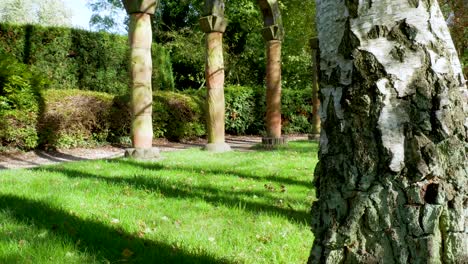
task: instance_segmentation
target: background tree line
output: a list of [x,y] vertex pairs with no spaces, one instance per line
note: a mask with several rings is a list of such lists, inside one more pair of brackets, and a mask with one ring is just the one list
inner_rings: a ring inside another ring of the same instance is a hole
[[[175,87],[180,90],[203,87],[204,81],[204,33],[200,30],[198,22],[204,4],[203,0],[160,1],[159,7],[153,20],[154,40],[169,50],[174,70]],[[237,0],[235,1],[226,1],[226,16],[229,22],[227,30],[224,36],[226,71],[226,80],[227,84],[250,85],[263,85],[265,73],[265,45],[261,33],[263,26],[262,17],[256,1],[250,0]],[[314,27],[315,5],[315,0],[290,0],[280,2],[286,35],[283,45],[283,86],[298,89],[309,87],[311,81],[310,72],[311,62],[309,52],[308,41],[315,33]],[[89,4],[94,12],[91,22],[94,29],[106,31],[117,31],[119,22],[115,14],[120,10],[124,10],[120,0],[94,0]]]

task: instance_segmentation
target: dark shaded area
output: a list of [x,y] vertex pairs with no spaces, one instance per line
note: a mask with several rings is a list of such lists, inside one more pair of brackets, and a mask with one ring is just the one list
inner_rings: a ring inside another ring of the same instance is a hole
[[26,64],[30,64],[31,62],[31,39],[34,27],[32,26],[34,25],[27,24],[29,25],[25,25],[25,40],[23,54],[23,63]]
[[[292,148],[287,145],[283,146],[279,146],[271,148],[272,147],[266,147],[261,144],[259,144],[254,146],[251,148],[257,151],[265,151],[265,152],[269,151],[282,152],[301,153],[305,153],[314,154],[318,152],[318,144],[311,146],[298,147],[294,147]],[[294,142],[306,142],[308,141],[302,140],[298,140]]]
[[71,161],[79,161],[90,160],[86,158],[83,158],[67,154],[57,151],[49,151],[51,152],[41,151],[35,150],[34,153],[38,156],[45,159],[56,162]]
[[439,185],[435,183],[432,183],[428,185],[424,196],[424,200],[429,204],[436,204],[437,202],[437,198],[439,190]]
[[111,160],[110,162],[124,163],[132,166],[137,167],[143,168],[149,170],[181,170],[189,172],[193,172],[195,170],[203,170],[205,174],[213,175],[211,177],[221,174],[226,175],[230,175],[236,177],[247,179],[254,179],[252,180],[271,182],[278,184],[286,184],[303,186],[308,187],[313,187],[311,182],[297,180],[289,178],[276,176],[277,175],[259,176],[254,176],[251,174],[244,173],[237,171],[226,170],[212,169],[206,169],[206,167],[197,167],[183,166],[167,167],[160,164],[148,163],[143,163],[132,160]]
[[[12,195],[0,195],[0,210],[8,210],[15,219],[20,222],[28,226],[32,221],[36,227],[50,230],[53,234],[64,237],[71,240],[78,248],[81,252],[88,252],[95,255],[98,260],[106,260],[112,263],[122,262],[131,263],[229,263],[229,260],[217,259],[207,253],[196,255],[186,252],[180,248],[155,241],[141,238],[117,229],[112,228],[96,221],[79,219],[79,217],[72,215],[61,209],[54,208],[47,204],[42,202],[30,200]],[[6,256],[0,259],[0,263],[11,263],[10,261],[18,260],[18,256]],[[123,257],[122,253],[125,248],[135,253],[128,258]]]
[[[44,171],[58,173],[70,178],[96,179],[111,184],[116,184],[129,185],[138,189],[156,191],[164,195],[164,197],[174,198],[197,199],[203,200],[211,204],[238,208],[241,204],[243,209],[255,213],[268,212],[280,215],[288,219],[301,223],[309,222],[309,217],[306,211],[301,211],[295,210],[289,204],[289,207],[280,207],[275,205],[276,199],[267,192],[251,191],[220,190],[216,188],[204,186],[195,186],[184,184],[180,184],[175,187],[171,183],[158,178],[150,178],[143,176],[135,176],[131,178],[121,176],[105,177],[96,174],[60,167],[51,167],[45,168],[43,167],[39,170]],[[172,167],[168,168],[159,164],[141,163],[129,160],[110,160],[111,163],[127,164],[140,167],[144,169],[155,171],[164,170],[182,170],[194,172],[193,168],[190,169],[182,167]],[[243,195],[266,197],[271,200],[271,204],[266,204],[261,202],[245,201]],[[225,172],[208,171],[211,177],[219,173],[225,174]],[[233,174],[238,177],[242,177],[242,175]],[[247,177],[253,177],[249,175],[243,175]],[[260,177],[255,179],[260,180]]]
[[14,255],[10,254],[11,255],[1,256],[0,257],[0,263],[21,263],[22,258],[17,254]]

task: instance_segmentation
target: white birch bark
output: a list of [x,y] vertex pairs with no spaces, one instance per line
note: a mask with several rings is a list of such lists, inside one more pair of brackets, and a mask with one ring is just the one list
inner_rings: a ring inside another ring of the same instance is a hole
[[436,0],[317,0],[317,22],[321,54],[321,115],[322,123],[320,161],[315,172],[315,181],[319,200],[312,206],[313,230],[316,237],[309,263],[463,263],[468,259],[468,94],[460,63],[443,17]]

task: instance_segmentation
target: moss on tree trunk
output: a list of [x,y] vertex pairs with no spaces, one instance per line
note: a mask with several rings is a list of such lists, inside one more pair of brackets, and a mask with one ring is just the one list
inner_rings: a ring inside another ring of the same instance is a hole
[[436,1],[385,0],[381,1],[333,0],[325,1],[317,0],[317,17],[321,57],[320,65],[321,111],[322,124],[320,158],[315,174],[318,201],[312,207],[313,230],[315,239],[309,263],[466,263],[468,259],[468,127],[467,110],[468,94],[455,50],[440,10]]

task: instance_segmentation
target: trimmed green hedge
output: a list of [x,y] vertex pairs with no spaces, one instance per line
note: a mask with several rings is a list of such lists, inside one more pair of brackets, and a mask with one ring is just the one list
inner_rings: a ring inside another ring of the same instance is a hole
[[[1,146],[26,150],[32,149],[39,145],[44,148],[62,148],[92,146],[108,142],[129,143],[131,117],[128,96],[116,96],[105,93],[77,90],[58,90],[50,89],[42,91],[37,97],[31,98],[34,104],[44,106],[22,111],[18,110],[12,114],[5,112],[3,120],[0,124],[8,123],[7,130],[3,125],[0,129],[0,138]],[[190,138],[204,136],[206,132],[204,122],[204,90],[179,93],[160,91],[154,93],[153,116],[154,137],[163,137],[177,141]],[[264,101],[258,104],[264,100],[263,89],[258,88],[254,90],[248,87],[231,86],[226,88],[226,129],[228,134],[261,134],[264,129],[263,123],[265,111]],[[289,133],[304,133],[309,131],[310,101],[309,91],[293,91],[285,89],[283,93],[283,131]]]
[[[18,25],[0,24],[0,50],[15,57],[20,61],[31,66],[32,71],[44,74],[51,82],[51,87],[55,89],[75,89],[88,90],[118,94],[128,93],[129,73],[128,75],[129,51],[127,37],[105,33],[99,33],[76,29],[53,27],[44,27],[33,25]],[[155,90],[174,90],[174,85],[171,63],[169,53],[161,46],[154,44],[152,49],[153,63],[153,86]]]
[[41,94],[45,103],[45,107],[38,124],[38,130],[40,145],[46,148],[64,148],[84,146],[93,146],[107,141],[110,136],[111,122],[117,120],[111,120],[111,116],[114,96],[104,93],[90,91],[70,90],[46,90]]

